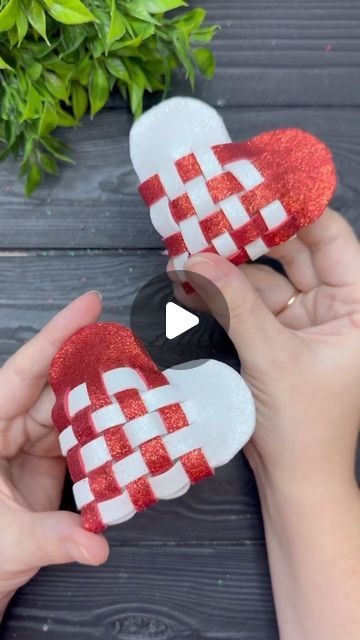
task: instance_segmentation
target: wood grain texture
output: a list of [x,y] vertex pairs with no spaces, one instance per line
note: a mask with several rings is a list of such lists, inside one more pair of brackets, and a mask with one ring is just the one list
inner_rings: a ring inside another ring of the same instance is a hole
[[[0,640],[113,640],[278,640],[258,497],[253,477],[242,454],[218,471],[215,478],[195,486],[179,500],[163,503],[106,533],[111,545],[110,561],[102,568],[89,568],[76,565],[47,568],[15,595],[0,631]],[[38,331],[56,311],[82,292],[95,288],[103,291],[105,319],[128,323],[131,304],[137,290],[152,276],[162,272],[166,261],[159,238],[149,222],[147,211],[136,192],[137,181],[129,161],[128,135],[132,120],[127,108],[117,95],[112,97],[107,110],[75,131],[62,132],[61,137],[73,147],[76,167],[62,167],[58,178],[50,178],[31,200],[24,200],[13,161],[0,165],[0,358],[1,362]],[[199,78],[196,95],[218,107],[234,139],[245,139],[265,130],[288,126],[308,129],[328,143],[333,151],[339,174],[339,187],[332,206],[342,212],[360,235],[360,201],[359,197],[360,149],[360,3],[354,0],[238,0],[194,0],[189,5],[207,7],[209,20],[222,26],[213,44],[219,66],[213,83]],[[213,328],[206,325],[198,345],[235,365],[237,360]],[[181,79],[175,83],[175,94],[190,93],[187,85]],[[71,507],[70,483],[66,485],[63,506]]]
[[[131,116],[125,110],[108,110],[98,115],[93,122],[87,121],[78,131],[67,131],[62,137],[73,146],[76,167],[63,166],[58,178],[48,178],[44,186],[30,199],[24,199],[14,163],[10,161],[0,166],[1,223],[0,249],[19,248],[29,249],[38,248],[161,248],[161,240],[149,221],[148,211],[137,193],[137,180],[131,165],[128,148],[128,135],[131,124]],[[358,109],[291,108],[229,108],[220,111],[234,140],[246,139],[266,130],[291,126],[307,129],[328,143],[334,154],[339,176],[339,184],[334,206],[346,216],[353,225],[359,224],[358,177],[360,170],[360,113]]]
[[360,4],[353,0],[342,0],[340,4],[332,0],[305,0],[300,3],[290,0],[209,0],[205,3],[197,0],[196,4],[207,6],[209,20],[222,26],[214,41],[214,50],[217,57],[218,67],[214,82],[199,81],[197,93],[213,104],[230,106],[247,105],[333,105],[354,106],[360,103],[359,63],[360,49]]
[[256,544],[231,546],[184,546],[180,547],[162,546],[126,546],[113,544],[110,563],[99,569],[76,566],[55,568],[44,570],[16,596],[6,622],[2,640],[39,640],[44,637],[53,640],[113,640],[276,640],[277,634],[264,546]]

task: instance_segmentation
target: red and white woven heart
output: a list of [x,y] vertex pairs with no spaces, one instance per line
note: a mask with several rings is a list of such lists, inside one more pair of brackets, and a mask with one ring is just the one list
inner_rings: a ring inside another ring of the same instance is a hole
[[323,213],[336,188],[336,172],[329,148],[310,134],[296,129],[270,131],[245,142],[232,143],[222,120],[215,110],[201,101],[189,98],[173,98],[162,103],[144,114],[134,125],[130,134],[130,153],[135,170],[141,182],[139,190],[150,210],[152,223],[161,235],[177,270],[182,270],[189,256],[201,252],[214,252],[227,258],[236,265],[258,258],[271,248],[288,240],[302,227],[314,221]]
[[254,429],[255,411],[251,393],[239,374],[226,365],[216,361],[204,361],[202,365],[184,370],[172,369],[161,373],[130,330],[116,324],[99,323],[81,329],[65,343],[53,361],[50,372],[50,382],[57,398],[52,413],[54,423],[60,433],[60,445],[74,483],[74,496],[85,527],[92,531],[99,531],[110,525],[122,522],[162,499],[174,498],[186,492],[190,485],[212,475],[214,469],[230,460],[249,439]]

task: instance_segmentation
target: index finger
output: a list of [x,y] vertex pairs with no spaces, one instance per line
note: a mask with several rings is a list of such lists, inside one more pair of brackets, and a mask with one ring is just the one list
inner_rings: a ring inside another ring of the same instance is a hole
[[52,359],[65,341],[69,337],[79,329],[97,320],[102,310],[101,297],[98,292],[93,291],[85,294],[75,300],[61,311],[33,338],[8,359],[0,371],[0,419],[9,419],[29,409],[39,396],[47,380],[48,372]]
[[331,286],[343,286],[359,282],[360,272],[360,247],[358,239],[350,226],[341,215],[328,208],[322,216],[314,223],[298,232],[298,236],[310,250],[315,269],[322,283]]

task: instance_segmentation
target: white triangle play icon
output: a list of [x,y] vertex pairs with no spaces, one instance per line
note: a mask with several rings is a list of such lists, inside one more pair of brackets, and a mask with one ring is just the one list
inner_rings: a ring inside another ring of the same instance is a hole
[[172,302],[166,303],[166,338],[170,339],[170,340],[175,338],[199,324],[199,318],[195,315]]

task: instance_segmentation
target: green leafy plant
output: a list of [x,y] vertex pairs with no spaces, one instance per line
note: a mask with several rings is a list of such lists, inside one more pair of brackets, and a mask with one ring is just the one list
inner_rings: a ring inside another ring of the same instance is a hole
[[0,0],[0,160],[12,153],[21,160],[21,174],[25,179],[25,194],[30,195],[41,181],[44,173],[57,174],[58,161],[72,162],[68,147],[53,135],[55,128],[77,126],[89,109],[91,118],[104,107],[112,91],[119,90],[124,99],[129,101],[132,112],[137,117],[142,113],[144,92],[168,91],[174,69],[183,67],[190,82],[194,87],[196,66],[207,78],[213,75],[215,65],[213,55],[206,45],[212,40],[216,26],[203,26],[206,12],[200,8],[178,13],[169,19],[167,12],[187,5],[181,0]]

